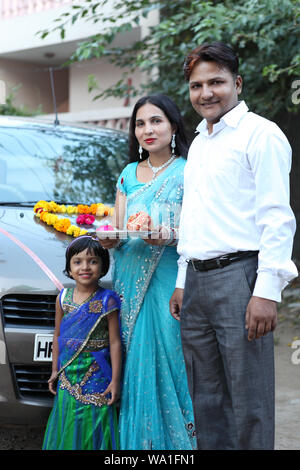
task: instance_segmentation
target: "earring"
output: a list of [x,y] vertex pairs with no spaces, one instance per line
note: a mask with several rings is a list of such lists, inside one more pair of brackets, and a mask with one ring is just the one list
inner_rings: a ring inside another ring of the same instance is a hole
[[176,135],[174,133],[172,136],[171,146],[172,150],[172,157],[175,156],[175,150],[176,144],[175,139]]
[[143,149],[141,145],[139,145],[139,159],[142,160],[142,157]]

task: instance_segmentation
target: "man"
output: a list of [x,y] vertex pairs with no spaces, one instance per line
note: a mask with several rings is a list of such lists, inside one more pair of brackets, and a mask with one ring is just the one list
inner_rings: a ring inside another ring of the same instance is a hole
[[180,255],[176,288],[170,302],[170,311],[174,317],[181,320],[181,332],[191,397],[193,402],[198,449],[274,449],[274,364],[273,333],[277,320],[276,303],[281,300],[281,291],[291,279],[297,276],[297,270],[291,259],[295,220],[289,204],[289,174],[291,163],[291,150],[288,141],[276,124],[249,111],[244,101],[239,102],[238,97],[242,90],[242,79],[238,72],[238,59],[231,48],[221,43],[201,45],[187,56],[184,69],[189,85],[191,103],[197,113],[204,118],[197,129],[199,133],[191,145],[185,170],[184,195],[180,224],[178,250]]

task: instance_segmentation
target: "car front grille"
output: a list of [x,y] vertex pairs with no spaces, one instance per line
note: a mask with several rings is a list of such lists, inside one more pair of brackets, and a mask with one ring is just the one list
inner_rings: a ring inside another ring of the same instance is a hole
[[1,302],[4,325],[8,327],[11,326],[15,326],[46,327],[54,327],[55,319],[55,309],[56,295],[38,295],[16,294],[10,294],[3,297]]
[[48,380],[51,374],[51,364],[47,365],[12,365],[18,394],[20,398],[36,400],[37,399],[48,400],[54,397],[49,391],[48,386]]

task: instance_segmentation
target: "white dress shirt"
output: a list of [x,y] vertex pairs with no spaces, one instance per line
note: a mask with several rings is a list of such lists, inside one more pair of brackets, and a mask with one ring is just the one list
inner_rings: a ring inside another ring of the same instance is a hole
[[297,276],[297,270],[291,259],[291,255],[296,224],[294,215],[289,205],[289,174],[291,166],[291,148],[285,136],[276,124],[258,115],[248,111],[247,104],[243,101],[222,117],[220,121],[213,126],[213,132],[209,135],[205,118],[197,128],[198,134],[191,145],[184,173],[184,195],[180,222],[178,252],[180,256],[176,287],[184,288],[187,260],[194,259],[204,260],[239,251],[259,250],[259,258],[256,283],[253,295],[281,302],[281,292],[290,280]]

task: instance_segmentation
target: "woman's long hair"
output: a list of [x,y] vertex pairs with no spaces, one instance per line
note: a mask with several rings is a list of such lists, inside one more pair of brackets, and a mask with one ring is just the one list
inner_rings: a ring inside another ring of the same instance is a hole
[[145,96],[138,100],[134,107],[129,126],[129,152],[130,162],[141,161],[146,159],[149,156],[147,151],[143,149],[142,155],[142,159],[140,160],[139,151],[139,144],[135,135],[136,121],[136,115],[139,108],[148,103],[156,106],[162,110],[168,119],[172,127],[176,128],[176,136],[175,140],[176,144],[175,151],[176,155],[186,158],[188,151],[188,145],[182,117],[178,107],[168,96],[161,94],[157,94],[155,95]]

